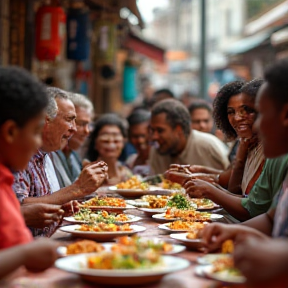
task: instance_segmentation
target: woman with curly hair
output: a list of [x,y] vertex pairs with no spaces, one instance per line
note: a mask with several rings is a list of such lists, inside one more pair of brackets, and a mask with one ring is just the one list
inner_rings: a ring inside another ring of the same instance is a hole
[[106,162],[108,166],[108,173],[109,179],[103,184],[114,185],[120,182],[125,181],[130,178],[132,174],[130,170],[120,162],[119,163],[118,159],[124,147],[124,142],[127,135],[127,129],[123,119],[122,119],[117,115],[112,113],[108,113],[103,115],[96,121],[94,129],[90,136],[90,140],[87,153],[87,157],[89,161],[101,160]]
[[[257,134],[253,130],[253,125],[256,119],[257,115],[255,108],[255,102],[256,94],[263,82],[263,79],[256,79],[243,85],[243,82],[237,81],[224,85],[217,94],[217,95],[213,104],[214,109],[213,114],[216,125],[226,136],[228,140],[237,140],[239,144],[234,162],[232,166],[231,174],[228,185],[228,190],[233,193],[238,194],[248,195],[251,189],[261,173],[264,165],[265,160],[261,143],[258,139]],[[235,90],[235,86],[238,87],[242,85],[238,94],[233,94]]]
[[[278,158],[265,160],[262,149],[262,145],[253,129],[253,125],[256,119],[257,113],[254,106],[255,97],[263,81],[258,79],[250,82],[244,85],[240,82],[234,82],[227,84],[221,88],[216,97],[214,104],[214,115],[216,123],[221,130],[231,139],[239,139],[239,146],[234,163],[231,165],[228,190],[223,189],[218,183],[213,174],[206,174],[206,178],[188,174],[174,172],[173,170],[167,171],[165,175],[168,179],[179,183],[186,189],[186,193],[195,198],[207,198],[222,206],[226,211],[234,217],[243,221],[251,218],[263,213],[267,212],[288,168],[287,161],[287,155]],[[230,191],[236,192],[241,191],[243,195],[236,195]],[[193,167],[188,168],[191,171]],[[220,174],[229,172],[229,170]],[[238,93],[234,92],[238,89]]]

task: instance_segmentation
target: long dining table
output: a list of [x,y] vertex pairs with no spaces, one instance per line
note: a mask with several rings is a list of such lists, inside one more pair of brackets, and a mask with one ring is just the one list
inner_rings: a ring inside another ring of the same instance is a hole
[[[0,282],[0,288],[50,288],[90,288],[94,287],[98,288],[107,287],[106,285],[99,285],[95,283],[84,281],[79,275],[60,270],[54,267],[52,267],[41,273],[32,273],[27,271],[23,268],[10,276],[5,280]],[[203,252],[187,249],[182,252],[174,255],[175,256],[184,258],[190,261],[190,266],[184,270],[169,274],[164,276],[159,282],[140,286],[146,288],[208,288],[233,287],[230,285],[202,277],[197,276],[195,273],[195,268],[197,265],[197,257],[203,256]],[[139,236],[148,237],[155,237],[175,243],[182,244],[169,237],[169,233],[158,228],[159,223],[143,212],[136,209],[126,210],[126,213],[132,214],[143,218],[137,224],[145,226],[146,230],[138,234]],[[57,229],[52,238],[62,246],[64,246],[75,242],[82,239],[74,237],[70,234]],[[266,284],[256,285],[239,284],[232,286],[236,288],[246,288],[251,287],[255,288],[282,287],[281,285],[277,286],[266,286]],[[234,219],[223,210],[219,212],[217,212],[225,216],[219,221],[228,224],[234,222]],[[61,225],[68,225],[72,223],[65,222]],[[112,288],[116,286],[108,286]]]

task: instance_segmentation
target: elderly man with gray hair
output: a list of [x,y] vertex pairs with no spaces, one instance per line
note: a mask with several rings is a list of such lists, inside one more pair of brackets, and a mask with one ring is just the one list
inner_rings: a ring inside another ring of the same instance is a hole
[[79,94],[73,93],[69,93],[69,98],[73,103],[75,107],[76,113],[76,124],[77,130],[69,140],[67,145],[62,149],[52,153],[51,157],[53,162],[56,173],[59,183],[61,187],[65,187],[69,185],[75,181],[81,173],[82,167],[82,163],[79,155],[76,151],[83,145],[90,133],[90,127],[94,112],[93,106],[90,100],[86,96]]
[[[103,162],[94,162],[84,168],[76,181],[71,185],[61,189],[58,181],[56,175],[49,153],[59,150],[66,146],[68,141],[77,130],[75,121],[76,117],[75,107],[69,98],[69,93],[57,88],[49,87],[47,90],[49,98],[49,102],[42,134],[42,146],[31,159],[26,170],[15,174],[15,180],[13,188],[18,198],[22,204],[42,203],[62,205],[72,200],[78,199],[90,194],[96,190],[107,177],[107,164]],[[32,229],[33,236],[46,235],[51,235],[54,230],[55,226],[52,225],[43,229]]]

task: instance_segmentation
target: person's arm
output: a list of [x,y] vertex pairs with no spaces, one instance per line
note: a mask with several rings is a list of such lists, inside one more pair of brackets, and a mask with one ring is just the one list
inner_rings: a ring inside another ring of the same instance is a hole
[[[205,166],[197,165],[190,165],[189,168],[190,172],[193,173],[200,173],[213,174],[217,174],[215,175],[222,173],[223,171],[219,169],[217,169]],[[173,168],[173,165],[170,165],[170,167],[172,166]],[[178,166],[182,166],[184,165],[180,165]],[[186,166],[185,164],[184,166]]]
[[18,268],[24,265],[27,269],[33,272],[39,272],[44,270],[52,266],[54,262],[57,258],[56,250],[58,245],[55,242],[45,238],[46,239],[42,239],[36,240],[27,244],[15,246],[14,247],[5,249],[0,251],[0,279],[1,279]]
[[201,230],[200,229],[199,235],[202,239],[205,244],[206,249],[209,251],[213,251],[220,248],[223,242],[227,240],[233,240],[239,235],[249,235],[254,236],[261,240],[267,237],[262,233],[255,229],[243,225],[233,224],[229,225],[221,223],[213,223],[206,226]]
[[231,215],[241,221],[245,220],[250,219],[250,215],[248,211],[242,206],[241,202],[241,198],[236,196],[228,191],[224,191],[224,189],[220,189],[209,183],[205,181],[198,179],[192,179],[184,184],[184,188],[186,189],[186,193],[193,198],[207,198],[220,205]]
[[242,190],[241,186],[244,170],[247,157],[248,153],[248,150],[250,142],[249,139],[243,138],[239,139],[239,144],[235,159],[233,163],[231,175],[228,185],[228,190],[233,193],[241,195],[242,194]]
[[[274,239],[266,238],[259,241],[259,237],[244,235],[241,234],[236,237],[234,253],[233,254],[235,267],[239,269],[247,279],[250,282],[254,282],[272,280],[276,280],[276,277],[287,281],[288,249],[288,241],[285,239]],[[271,287],[277,286],[274,281]]]
[[274,207],[273,209],[271,209],[266,213],[265,213],[241,223],[241,225],[244,225],[258,230],[267,235],[271,236],[273,228],[273,222],[275,211]]
[[83,169],[77,180],[72,184],[57,191],[52,194],[39,197],[28,197],[23,200],[22,204],[37,203],[56,204],[60,205],[69,202],[69,201],[78,199],[90,194],[96,191],[107,177],[107,173],[108,169],[107,164],[101,161],[101,162],[92,163],[83,168]]
[[35,204],[27,204],[21,205],[21,211],[27,226],[35,228],[43,228],[53,224],[54,222],[58,222],[59,223],[62,219],[64,212],[64,210],[62,210],[60,205],[54,205],[48,204],[39,203]]

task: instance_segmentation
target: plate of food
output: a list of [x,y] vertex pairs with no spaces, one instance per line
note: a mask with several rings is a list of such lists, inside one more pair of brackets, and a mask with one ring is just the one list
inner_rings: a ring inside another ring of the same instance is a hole
[[56,260],[55,265],[56,267],[65,271],[77,274],[86,280],[101,284],[111,285],[115,287],[119,285],[127,285],[131,286],[147,284],[152,282],[159,281],[164,275],[184,269],[189,267],[190,263],[188,260],[168,255],[161,256],[159,253],[146,253],[128,254],[124,255],[120,253],[110,252],[105,251],[98,253],[82,254],[70,256]]
[[116,243],[111,243],[111,250],[117,251],[123,247],[125,248],[127,246],[131,247],[136,246],[138,250],[148,249],[152,249],[158,253],[165,254],[172,254],[179,253],[185,250],[185,246],[176,244],[170,243],[161,239],[153,237],[154,238],[140,237],[133,235],[132,237],[128,236],[124,236],[116,238]]
[[69,222],[74,223],[95,223],[99,222],[110,223],[122,224],[127,223],[131,223],[136,222],[141,220],[142,218],[137,216],[126,214],[121,213],[121,214],[110,213],[104,210],[100,211],[92,211],[91,209],[83,208],[80,211],[69,217],[64,217],[63,219]]
[[[170,237],[173,239],[177,240],[181,242],[188,248],[192,249],[196,249],[203,248],[204,246],[203,240],[200,238],[195,238],[193,232],[192,234],[185,232],[187,233],[176,233],[170,234]],[[191,239],[190,237],[191,234]]]
[[101,241],[105,241],[114,239],[116,237],[126,235],[131,235],[136,233],[145,231],[146,229],[145,227],[138,225],[131,225],[127,223],[122,225],[110,224],[103,223],[99,222],[101,223],[91,224],[73,225],[60,227],[60,230],[64,232],[71,233],[73,236]]
[[169,195],[176,191],[175,190],[167,189],[153,185],[150,185],[146,182],[144,182],[136,176],[132,176],[131,178],[124,182],[122,182],[114,186],[110,186],[108,189],[111,191],[114,191],[123,197],[132,198],[138,197],[144,195],[156,195],[154,194],[163,195]]
[[178,220],[176,221],[167,223],[159,225],[158,228],[164,230],[171,232],[186,232],[188,231],[198,233],[198,231],[204,228],[208,223],[206,222],[193,222]]
[[99,210],[114,211],[118,212],[119,211],[123,211],[127,209],[133,209],[137,208],[133,206],[126,203],[124,199],[117,198],[113,197],[101,197],[97,196],[89,200],[81,203],[80,208],[87,208],[93,210]]
[[165,212],[166,208],[148,208],[142,207],[144,208],[136,208],[139,210],[150,216],[152,216],[152,215],[161,213]]
[[227,256],[227,254],[221,253],[210,253],[208,254],[207,254],[203,256],[197,258],[197,263],[203,265],[210,265],[215,261],[222,258],[226,258]]
[[239,284],[244,283],[246,282],[246,278],[238,269],[234,267],[233,259],[231,255],[226,254],[225,253],[226,257],[219,258],[216,260],[210,265],[203,265],[202,272],[206,277],[226,283],[235,284]]
[[170,211],[172,209],[167,209],[165,213],[157,214],[156,214],[151,217],[155,219],[155,220],[163,222],[181,220],[185,220],[195,222],[205,222],[216,221],[224,217],[223,215],[206,213],[207,212],[201,212],[193,210],[180,210],[176,212],[175,213]]
[[65,257],[71,255],[87,253],[91,253],[100,252],[106,250],[107,250],[106,243],[98,243],[92,240],[80,240],[66,246],[60,246],[57,248],[57,252],[60,257]]
[[193,198],[189,200],[196,205],[197,208],[196,209],[200,211],[211,210],[219,208],[220,206],[209,199],[203,198]]

